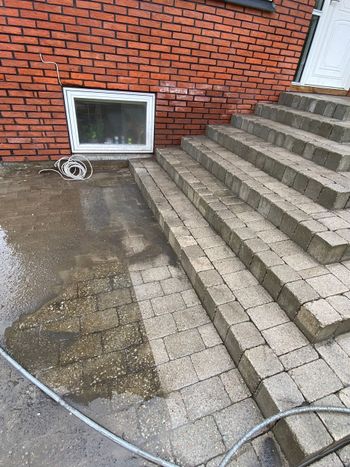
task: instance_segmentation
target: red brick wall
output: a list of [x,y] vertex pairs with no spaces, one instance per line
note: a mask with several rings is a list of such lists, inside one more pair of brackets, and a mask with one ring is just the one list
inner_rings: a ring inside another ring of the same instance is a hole
[[276,0],[276,13],[269,13],[225,3],[219,0],[37,0],[0,0],[0,51],[1,57],[0,80],[0,157],[5,161],[56,158],[70,153],[62,94],[53,65],[42,64],[38,54],[43,53],[45,60],[55,61],[59,64],[63,85],[68,86],[149,92],[157,93],[156,126],[156,145],[178,144],[183,134],[202,134],[207,123],[226,123],[234,112],[249,112],[257,100],[274,101],[291,83],[308,27],[314,0]]

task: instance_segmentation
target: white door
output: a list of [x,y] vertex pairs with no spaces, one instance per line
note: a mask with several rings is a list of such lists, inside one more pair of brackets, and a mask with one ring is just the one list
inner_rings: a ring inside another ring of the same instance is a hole
[[349,89],[350,83],[350,0],[324,0],[322,10],[314,10],[314,15],[319,16],[319,20],[311,46],[300,82],[302,84],[307,85],[328,87],[344,89]]

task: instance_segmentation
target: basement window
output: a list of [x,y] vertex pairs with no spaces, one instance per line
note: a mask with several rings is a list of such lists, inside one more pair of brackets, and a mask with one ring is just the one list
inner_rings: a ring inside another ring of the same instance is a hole
[[81,153],[153,153],[155,94],[135,93],[87,89],[65,88],[64,94],[72,152]]

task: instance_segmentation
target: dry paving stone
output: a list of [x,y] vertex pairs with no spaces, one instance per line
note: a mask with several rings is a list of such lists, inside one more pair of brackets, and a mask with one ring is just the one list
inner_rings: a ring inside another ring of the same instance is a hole
[[350,356],[350,334],[349,332],[347,333],[336,337],[336,341],[346,353]]
[[302,347],[308,344],[307,340],[304,336],[299,330],[293,323],[285,323],[278,326],[273,327],[262,332],[263,335],[267,342],[275,353],[279,356],[285,354]]
[[142,278],[144,283],[152,282],[156,281],[160,281],[171,277],[170,271],[169,271],[168,267],[164,266],[160,266],[155,268],[147,269],[141,272]]
[[243,270],[245,271],[240,271],[229,274],[223,276],[226,283],[233,292],[240,289],[248,287],[257,285],[258,283],[254,276],[247,270]]
[[280,360],[284,367],[287,371],[310,362],[319,358],[319,356],[311,345],[306,346],[301,348],[280,356]]
[[149,343],[152,353],[154,359],[155,365],[159,365],[168,361],[169,361],[169,357],[167,353],[165,345],[163,339],[159,338],[161,339],[158,339],[150,340]]
[[225,344],[231,356],[237,365],[238,364],[243,353],[246,349],[252,348],[265,343],[265,342],[261,334],[252,322],[244,322],[242,323],[236,324],[230,327],[227,333]]
[[184,357],[179,359],[168,362],[161,365],[157,368],[162,385],[162,389],[167,392],[175,391],[181,389],[186,386],[193,384],[199,380],[193,366],[190,357]]
[[[150,299],[164,295],[161,287],[159,282],[150,282],[146,284],[142,284],[134,287],[134,289],[137,300],[141,301],[143,300]],[[121,304],[123,303],[118,303]]]
[[251,395],[249,390],[240,373],[237,369],[232,369],[227,372],[221,374],[220,377],[224,385],[225,389],[229,396],[232,402],[238,402],[247,398]]
[[288,322],[289,318],[277,303],[269,303],[256,307],[250,308],[247,312],[249,316],[256,326],[260,331]]
[[214,326],[210,323],[206,325],[204,325],[199,327],[198,330],[204,343],[206,347],[213,347],[217,345],[221,344],[221,339]]
[[[337,441],[349,435],[350,433],[350,419],[349,415],[336,414],[326,413],[319,412],[319,416],[322,420],[326,426],[333,438]],[[334,407],[343,407],[344,404],[340,398],[334,394],[333,394],[316,401],[315,401],[313,405],[321,406]]]
[[163,279],[160,283],[163,289],[164,293],[164,294],[168,295],[173,293],[180,292],[191,289],[192,287],[187,277],[182,277],[178,278],[172,278],[164,280]]
[[307,401],[311,402],[333,393],[343,388],[343,385],[336,375],[324,361],[320,359],[306,364],[289,372],[292,377],[302,392]]
[[179,358],[184,356],[193,354],[202,350],[206,347],[205,346],[197,329],[193,329],[185,331],[176,333],[171,335],[164,338],[164,342],[169,356],[171,360]]
[[254,392],[262,379],[283,371],[283,367],[278,358],[274,354],[270,347],[262,345],[257,347],[247,350],[243,355],[239,363],[239,370],[252,391]]
[[180,391],[187,410],[190,420],[194,420],[213,413],[230,405],[231,401],[219,377],[214,377],[185,388]]
[[214,457],[222,453],[225,449],[221,435],[212,416],[208,416],[191,424],[183,426],[173,431],[171,438],[174,454],[180,464],[185,465],[198,465],[209,460]]
[[192,307],[180,311],[174,312],[173,316],[175,320],[178,330],[181,331],[197,327],[208,323],[210,320],[205,310],[200,304],[196,306]]
[[321,356],[337,375],[344,385],[350,385],[350,357],[341,347],[336,341],[328,341],[328,342],[317,344],[316,347],[317,350]]
[[250,398],[243,401],[239,402],[224,409],[214,415],[221,434],[222,434],[226,447],[231,447],[242,436],[254,426],[262,421],[262,417],[260,412],[254,401]]
[[163,297],[158,297],[151,300],[153,310],[156,315],[160,315],[174,312],[186,308],[184,301],[180,293],[173,293],[175,294],[166,295]]
[[174,428],[187,424],[189,422],[186,409],[180,392],[174,391],[167,395],[165,400],[166,402],[170,418],[171,427]]
[[262,286],[254,286],[235,291],[235,294],[239,302],[240,302],[244,309],[246,309],[257,306],[272,302],[272,299]]
[[144,320],[145,327],[147,336],[149,340],[160,338],[176,332],[176,325],[173,317],[170,313],[169,315],[163,315],[148,319]]
[[348,291],[348,287],[347,287],[332,274],[326,274],[321,276],[309,279],[307,281],[316,291],[321,297],[325,298],[334,295],[341,294]]
[[226,349],[223,345],[219,345],[202,351],[192,355],[191,358],[193,365],[200,380],[203,380],[211,377],[226,371],[233,367],[233,363]]
[[[259,466],[259,460],[255,451],[251,444],[247,443],[242,447],[230,462],[228,467],[255,467]],[[206,464],[206,467],[218,467],[224,456],[223,455],[213,459]]]

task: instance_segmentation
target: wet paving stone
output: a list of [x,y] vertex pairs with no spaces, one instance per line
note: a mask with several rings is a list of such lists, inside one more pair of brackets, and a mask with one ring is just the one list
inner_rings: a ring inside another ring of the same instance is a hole
[[[12,356],[26,368],[77,408],[115,433],[154,453],[183,466],[216,465],[218,458],[224,454],[230,413],[241,413],[240,407],[252,405],[250,395],[190,283],[137,188],[128,170],[97,170],[90,181],[70,184],[53,175],[39,176],[33,168],[19,171],[0,168],[0,267],[4,280],[0,285],[0,340]],[[0,466],[67,467],[117,466],[134,467],[151,465],[109,442],[76,421],[0,362],[0,377],[5,383],[0,390]],[[253,452],[259,465],[265,465],[270,449],[259,446]],[[220,430],[220,420],[225,420],[224,430]],[[55,453],[47,460],[48,449]]]

